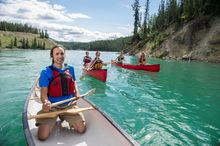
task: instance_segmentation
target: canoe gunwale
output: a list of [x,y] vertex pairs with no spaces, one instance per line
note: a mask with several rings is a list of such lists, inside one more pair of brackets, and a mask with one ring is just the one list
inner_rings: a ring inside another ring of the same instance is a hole
[[25,139],[28,146],[35,146],[35,144],[31,133],[30,130],[28,122],[27,114],[27,110],[29,102],[29,101],[34,90],[36,84],[38,80],[39,79],[36,79],[31,89],[31,90],[28,95],[25,102],[23,111],[22,116],[23,127],[24,129]]

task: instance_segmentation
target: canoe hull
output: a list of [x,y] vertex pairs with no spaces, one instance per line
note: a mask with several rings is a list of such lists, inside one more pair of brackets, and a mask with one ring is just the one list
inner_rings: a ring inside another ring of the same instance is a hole
[[106,82],[107,76],[107,69],[102,69],[92,70],[86,71],[88,70],[83,69],[83,73],[87,75],[89,75],[103,82]]
[[145,65],[137,65],[125,64],[121,64],[117,63],[114,61],[112,61],[111,64],[113,65],[127,69],[136,70],[141,70],[155,72],[159,72],[160,70],[160,64]]
[[[97,108],[94,110],[83,112],[85,118],[87,130],[84,134],[78,134],[69,128],[68,122],[61,122],[58,118],[54,130],[46,141],[39,141],[37,137],[37,132],[38,128],[35,125],[35,119],[27,120],[27,113],[33,115],[34,115],[41,109],[42,105],[38,100],[29,100],[34,96],[40,96],[40,91],[34,91],[35,85],[31,91],[26,101],[23,114],[23,124],[25,136],[27,141],[27,145],[32,146],[58,146],[62,145],[69,146],[95,146],[100,145],[117,146],[139,146],[139,144],[130,136],[122,129],[110,118],[103,113]],[[92,106],[96,107],[87,100],[80,98],[77,103],[79,108],[82,108]]]

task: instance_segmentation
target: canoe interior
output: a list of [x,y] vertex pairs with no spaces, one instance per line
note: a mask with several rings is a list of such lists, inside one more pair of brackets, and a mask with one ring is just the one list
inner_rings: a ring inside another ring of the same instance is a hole
[[[31,146],[33,145],[40,146],[54,146],[56,145],[75,146],[123,146],[140,145],[122,129],[111,119],[97,109],[98,110],[93,110],[87,111],[83,113],[86,119],[87,131],[83,134],[79,134],[70,129],[68,125],[65,121],[61,123],[59,119],[58,119],[55,127],[52,133],[49,138],[45,141],[39,141],[37,138],[37,128],[35,125],[35,120],[27,120],[27,115],[35,115],[41,107],[41,104],[37,98],[34,100],[28,100],[35,96],[34,90],[32,89],[33,92],[31,93],[26,102],[23,114],[23,122],[25,135],[27,140],[27,144]],[[83,99],[79,99],[77,103],[78,107],[88,107],[92,105],[88,101]],[[39,96],[40,92],[36,90],[36,94]]]

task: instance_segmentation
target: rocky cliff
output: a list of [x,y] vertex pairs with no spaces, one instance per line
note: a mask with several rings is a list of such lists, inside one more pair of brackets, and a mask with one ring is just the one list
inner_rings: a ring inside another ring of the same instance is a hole
[[142,42],[137,43],[130,52],[130,54],[134,54],[138,55],[141,52],[145,52],[147,56],[150,56],[165,59],[178,59],[195,60],[211,62],[216,62],[220,63],[220,16],[210,17],[204,16],[199,18],[198,18],[191,21],[178,28],[173,25],[167,28],[163,33],[163,40],[157,48],[151,49],[152,44],[150,41],[146,42],[144,46],[138,48]]

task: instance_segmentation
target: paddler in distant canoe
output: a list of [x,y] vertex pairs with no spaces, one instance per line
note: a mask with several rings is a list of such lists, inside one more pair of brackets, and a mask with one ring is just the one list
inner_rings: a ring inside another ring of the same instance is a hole
[[141,53],[141,54],[138,60],[138,64],[141,65],[145,65],[147,63],[147,59],[146,58],[145,53]]
[[92,59],[89,55],[89,51],[87,49],[85,53],[86,54],[83,59],[84,64],[83,64],[85,68],[88,68],[89,65],[92,60]]
[[122,64],[123,64],[123,63],[125,60],[123,49],[120,53],[120,54],[115,60],[117,63]]
[[99,51],[96,52],[96,57],[94,59],[90,64],[89,70],[96,69],[102,69],[103,65],[106,66],[107,64],[103,62],[104,61],[100,59],[100,55],[101,55]]

